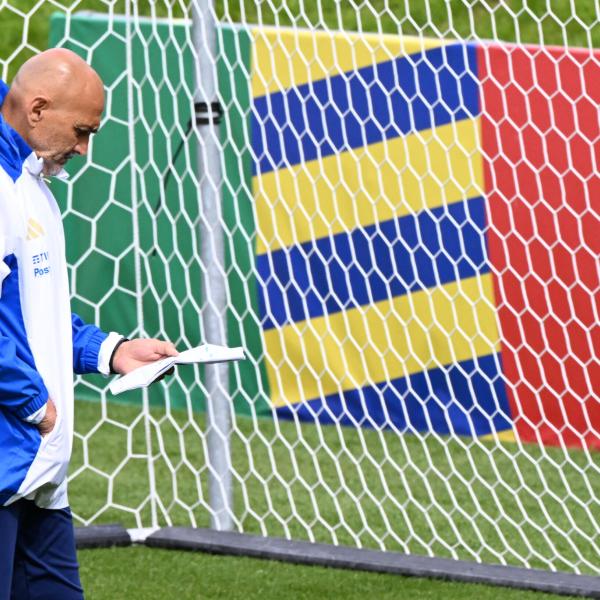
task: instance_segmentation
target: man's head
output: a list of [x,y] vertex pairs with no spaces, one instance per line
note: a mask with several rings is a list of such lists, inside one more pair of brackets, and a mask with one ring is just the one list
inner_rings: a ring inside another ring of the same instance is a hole
[[87,63],[74,53],[65,49],[52,49],[41,53],[25,62],[18,72],[2,107],[2,113],[7,122],[17,131],[44,162],[44,175],[56,175],[73,155],[86,155],[91,134],[97,132],[104,107],[103,85],[99,76]]

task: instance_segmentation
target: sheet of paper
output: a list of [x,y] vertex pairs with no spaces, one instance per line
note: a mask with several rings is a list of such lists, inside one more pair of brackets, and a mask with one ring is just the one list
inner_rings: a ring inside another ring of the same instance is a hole
[[245,359],[245,353],[242,347],[231,348],[209,344],[205,344],[182,352],[177,357],[168,357],[144,366],[114,380],[109,387],[112,394],[118,394],[130,390],[149,386],[153,382],[172,367],[178,364],[202,364],[240,360]]

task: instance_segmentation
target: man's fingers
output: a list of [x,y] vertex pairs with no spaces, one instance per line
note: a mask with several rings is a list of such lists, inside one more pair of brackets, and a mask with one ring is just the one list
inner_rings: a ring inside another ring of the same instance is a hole
[[179,353],[176,348],[175,345],[170,342],[167,342],[167,354],[170,356],[177,356]]
[[156,352],[164,356],[176,356],[179,354],[175,347],[173,343],[167,341],[163,341],[157,340]]
[[113,359],[113,367],[114,371],[122,375],[148,363],[169,357],[173,357],[179,354],[173,343],[157,339],[152,338],[148,339],[135,339],[122,344],[118,348]]
[[38,424],[38,428],[42,436],[48,435],[53,429],[55,425],[56,421],[56,410],[54,402],[49,398],[47,402],[46,409],[46,413],[43,420]]

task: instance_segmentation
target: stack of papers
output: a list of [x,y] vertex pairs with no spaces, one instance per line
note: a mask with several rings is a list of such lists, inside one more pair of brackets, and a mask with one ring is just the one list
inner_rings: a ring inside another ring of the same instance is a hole
[[182,352],[177,357],[168,357],[138,368],[114,380],[109,387],[110,391],[115,395],[130,390],[148,386],[172,367],[178,364],[194,364],[223,362],[241,360],[245,358],[243,347],[231,348],[209,344],[205,344]]

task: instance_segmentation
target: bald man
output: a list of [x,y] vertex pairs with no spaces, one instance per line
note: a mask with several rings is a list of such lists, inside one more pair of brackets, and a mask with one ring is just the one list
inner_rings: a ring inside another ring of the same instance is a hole
[[73,373],[124,373],[155,360],[178,354],[172,344],[156,340],[127,340],[115,332],[108,334],[71,313],[62,225],[59,210],[45,179],[52,177],[65,178],[64,164],[75,155],[86,155],[91,135],[98,131],[104,106],[103,84],[96,72],[74,53],[63,49],[51,49],[30,59],[19,69],[10,89],[0,80],[0,600],[38,598],[67,600],[83,598],[78,572],[71,515],[68,505],[66,478],[73,437]]

